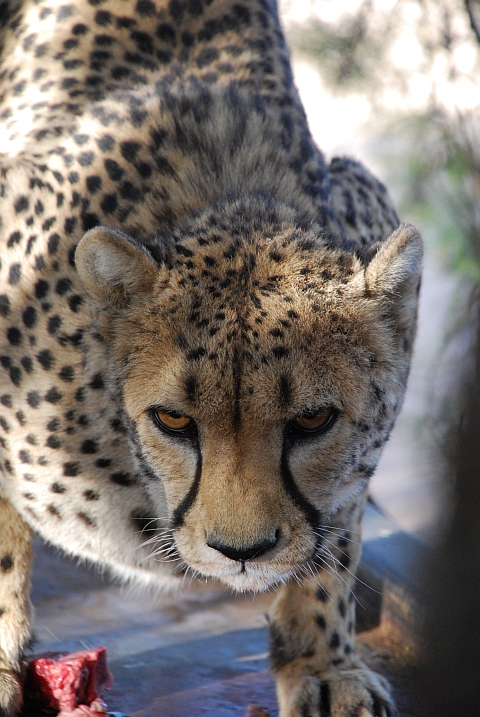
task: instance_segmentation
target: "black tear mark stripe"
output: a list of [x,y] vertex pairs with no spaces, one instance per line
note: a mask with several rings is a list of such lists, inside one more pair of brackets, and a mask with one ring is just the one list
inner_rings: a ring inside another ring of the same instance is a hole
[[199,445],[197,443],[196,447],[198,456],[195,477],[193,482],[187,494],[181,503],[177,507],[174,512],[172,518],[172,529],[174,530],[183,526],[186,514],[193,505],[197,497],[200,484],[202,469],[202,457]]
[[284,488],[294,503],[302,512],[308,522],[314,530],[317,530],[321,524],[321,517],[320,513],[310,501],[305,497],[296,484],[288,462],[288,456],[287,439],[285,439],[282,450],[281,461],[281,476]]

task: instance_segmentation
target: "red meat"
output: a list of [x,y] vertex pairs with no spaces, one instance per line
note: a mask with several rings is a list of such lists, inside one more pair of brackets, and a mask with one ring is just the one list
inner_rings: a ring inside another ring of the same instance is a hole
[[101,711],[102,705],[100,698],[104,689],[113,689],[113,678],[107,666],[106,653],[106,648],[101,646],[95,649],[69,654],[39,657],[30,663],[27,677],[25,693],[27,703],[34,705],[36,710],[47,710],[51,712],[70,712],[80,705],[91,706],[97,713]]

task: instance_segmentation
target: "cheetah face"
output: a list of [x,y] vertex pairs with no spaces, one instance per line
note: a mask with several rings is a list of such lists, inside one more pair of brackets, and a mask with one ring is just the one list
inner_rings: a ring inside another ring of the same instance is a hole
[[421,250],[420,237],[410,228],[397,229],[366,267],[353,255],[328,247],[320,227],[304,225],[285,207],[244,206],[237,202],[223,208],[221,226],[217,223],[218,211],[209,210],[155,249],[157,261],[143,246],[118,232],[103,228],[89,231],[77,249],[77,266],[88,293],[97,304],[99,326],[107,341],[112,374],[127,414],[133,450],[147,490],[163,518],[166,504],[176,547],[184,562],[203,575],[214,576],[238,590],[262,590],[320,560],[325,527],[334,523],[334,514],[364,491],[401,403],[415,321]]

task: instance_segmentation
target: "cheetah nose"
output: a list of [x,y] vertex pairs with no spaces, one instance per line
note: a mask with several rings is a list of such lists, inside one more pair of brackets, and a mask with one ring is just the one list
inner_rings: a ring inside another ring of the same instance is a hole
[[213,536],[207,539],[207,545],[221,553],[232,560],[244,562],[263,555],[275,547],[279,539],[280,531],[276,529],[274,537],[252,545],[244,545],[239,547],[228,545],[218,538]]

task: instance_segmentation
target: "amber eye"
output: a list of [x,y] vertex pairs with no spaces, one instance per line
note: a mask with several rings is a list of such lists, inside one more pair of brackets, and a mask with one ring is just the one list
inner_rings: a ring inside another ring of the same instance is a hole
[[291,424],[291,430],[298,435],[312,435],[320,432],[332,425],[336,417],[336,411],[332,408],[328,408],[313,412],[307,412],[294,420]]
[[195,422],[189,417],[176,412],[169,412],[159,409],[152,409],[152,415],[156,423],[159,427],[167,432],[174,434],[192,434],[195,430]]

